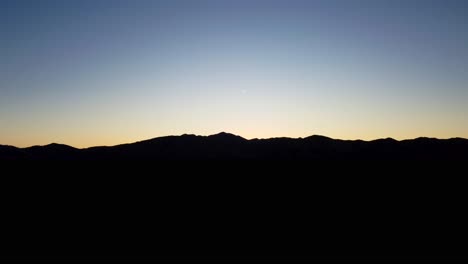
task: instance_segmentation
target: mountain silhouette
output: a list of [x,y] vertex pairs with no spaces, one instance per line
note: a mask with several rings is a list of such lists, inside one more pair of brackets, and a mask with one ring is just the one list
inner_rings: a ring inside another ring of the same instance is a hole
[[0,146],[0,160],[117,160],[149,160],[153,161],[164,160],[276,160],[288,161],[299,160],[303,161],[338,160],[463,160],[468,160],[468,140],[460,138],[445,139],[425,138],[398,141],[392,138],[380,139],[370,141],[354,140],[338,140],[323,136],[315,135],[304,138],[277,138],[248,140],[239,136],[228,133],[222,132],[221,133],[209,136],[199,136],[186,134],[179,136],[172,136],[160,137],[128,144],[105,147],[94,147],[82,149],[77,149],[63,144],[51,144],[44,146],[36,146],[25,148],[17,148],[10,146]]
[[79,149],[59,144],[23,148],[0,146],[3,226],[2,239],[7,242],[0,250],[0,260],[148,260],[163,261],[186,260],[237,261],[248,260],[319,261],[364,260],[368,261],[429,260],[468,260],[467,226],[465,174],[468,157],[468,140],[460,138],[444,139],[422,138],[400,141],[388,138],[369,141],[357,140],[339,140],[317,135],[301,138],[246,139],[228,132],[209,136],[185,135],[160,137],[127,144]]

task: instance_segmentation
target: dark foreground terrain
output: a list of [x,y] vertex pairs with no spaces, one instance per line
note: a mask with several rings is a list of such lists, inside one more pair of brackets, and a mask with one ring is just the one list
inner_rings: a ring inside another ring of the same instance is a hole
[[402,141],[387,139],[372,141],[342,141],[319,136],[297,139],[280,138],[263,140],[247,140],[230,134],[222,133],[207,137],[189,135],[158,138],[126,145],[80,149],[58,144],[30,148],[0,147],[2,215],[0,260],[129,260],[183,261],[188,260],[238,261],[246,260],[321,261],[362,260],[392,262],[402,260],[468,261],[467,190],[468,139],[443,140],[424,138]]

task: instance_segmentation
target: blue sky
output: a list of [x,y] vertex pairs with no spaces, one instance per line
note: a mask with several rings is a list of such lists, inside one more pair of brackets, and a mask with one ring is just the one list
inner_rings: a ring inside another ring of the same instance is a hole
[[189,133],[205,135],[225,131],[249,138],[282,136],[297,137],[319,134],[345,139],[370,139],[389,137],[400,139],[424,136],[445,138],[452,137],[468,137],[468,85],[468,29],[468,1],[367,1],[363,0],[295,1],[264,0],[250,1],[150,1],[138,0],[54,1],[0,0],[0,144],[26,146],[56,142],[82,147],[94,145],[110,145],[166,135]]

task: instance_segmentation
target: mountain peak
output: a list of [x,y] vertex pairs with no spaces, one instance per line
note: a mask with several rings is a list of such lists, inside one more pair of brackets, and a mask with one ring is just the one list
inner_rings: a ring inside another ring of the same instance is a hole
[[333,140],[332,138],[321,135],[311,135],[313,136],[309,136],[304,139],[310,140],[314,140],[327,141]]
[[243,137],[229,133],[223,132],[221,132],[216,134],[208,136],[208,138],[224,139],[229,140],[246,140]]
[[69,146],[64,144],[54,143],[50,143],[50,144],[43,146],[46,147],[71,147]]
[[382,138],[373,140],[370,142],[383,143],[392,143],[399,142],[396,139],[389,137],[385,138]]

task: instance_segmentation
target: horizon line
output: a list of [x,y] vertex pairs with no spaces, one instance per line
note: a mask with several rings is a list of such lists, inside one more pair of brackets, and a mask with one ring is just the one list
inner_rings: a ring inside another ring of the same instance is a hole
[[213,134],[206,135],[185,133],[177,135],[176,134],[161,136],[154,137],[135,141],[115,144],[113,145],[97,145],[86,147],[76,147],[63,143],[52,142],[47,144],[41,145],[40,144],[23,147],[5,144],[0,144],[0,146],[5,146],[12,147],[20,149],[25,149],[35,147],[41,147],[53,145],[59,145],[71,147],[77,149],[86,149],[98,147],[111,147],[148,141],[160,138],[173,137],[193,136],[198,137],[209,137],[226,134],[232,136],[239,137],[247,141],[258,140],[281,139],[305,139],[311,137],[321,137],[339,141],[359,141],[370,142],[380,140],[391,140],[399,142],[406,141],[421,139],[446,140],[461,139],[468,140],[468,138],[460,137],[439,138],[435,137],[420,136],[414,138],[396,139],[392,137],[383,137],[365,140],[363,139],[348,139],[334,138],[323,135],[317,134],[313,134],[308,136],[302,137],[289,137],[285,136],[263,137],[246,138],[242,136],[235,134],[223,131]]

